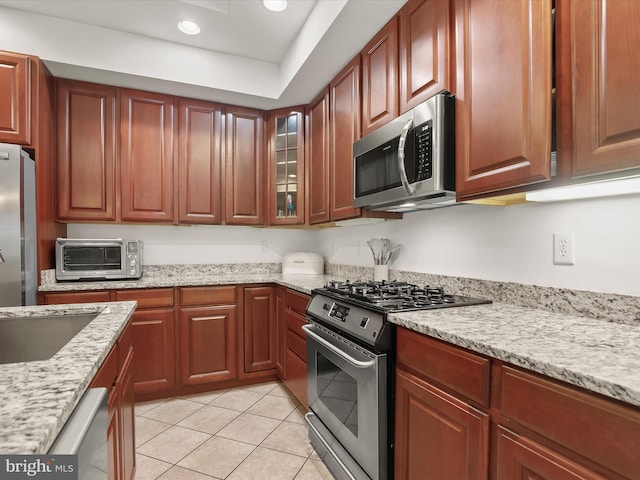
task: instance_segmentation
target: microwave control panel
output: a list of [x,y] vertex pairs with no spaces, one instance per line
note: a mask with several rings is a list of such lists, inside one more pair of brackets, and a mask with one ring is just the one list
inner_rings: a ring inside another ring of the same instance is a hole
[[421,181],[431,178],[433,174],[432,167],[432,150],[433,146],[432,135],[432,120],[430,120],[420,125],[415,129],[416,175],[415,181]]

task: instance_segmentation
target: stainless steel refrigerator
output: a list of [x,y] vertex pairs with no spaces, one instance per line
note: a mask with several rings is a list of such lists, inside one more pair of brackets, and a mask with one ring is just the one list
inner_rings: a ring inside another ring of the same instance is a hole
[[0,307],[8,306],[37,305],[36,209],[35,188],[35,161],[18,145],[0,143]]

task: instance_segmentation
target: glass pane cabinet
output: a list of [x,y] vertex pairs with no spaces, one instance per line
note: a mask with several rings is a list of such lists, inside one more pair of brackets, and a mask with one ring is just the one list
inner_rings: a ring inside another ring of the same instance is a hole
[[288,224],[304,224],[304,147],[303,134],[304,130],[303,119],[303,107],[295,107],[273,111],[269,113],[269,166],[270,176],[269,221],[271,225]]

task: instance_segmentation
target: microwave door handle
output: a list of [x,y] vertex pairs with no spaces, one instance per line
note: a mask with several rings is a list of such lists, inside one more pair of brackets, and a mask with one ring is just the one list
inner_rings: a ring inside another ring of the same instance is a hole
[[325,347],[333,353],[343,359],[356,368],[369,368],[373,366],[376,361],[375,359],[368,361],[361,361],[354,358],[343,351],[337,348],[329,342],[314,332],[313,331],[311,325],[307,324],[300,327],[306,332],[307,336],[311,337],[312,339]]
[[409,131],[413,126],[413,118],[407,122],[403,128],[400,138],[398,146],[398,153],[397,157],[398,167],[399,172],[401,181],[407,195],[414,195],[415,191],[414,186],[409,183],[406,172],[405,163],[405,145],[407,136]]

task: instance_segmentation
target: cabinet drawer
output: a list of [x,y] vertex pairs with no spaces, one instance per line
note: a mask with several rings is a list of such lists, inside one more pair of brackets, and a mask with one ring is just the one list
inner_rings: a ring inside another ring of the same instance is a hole
[[285,384],[289,390],[293,393],[306,410],[308,407],[307,379],[307,365],[297,356],[291,350],[287,349],[286,356],[286,365],[287,377],[285,381]]
[[118,360],[119,368],[122,368],[127,357],[129,353],[133,346],[133,330],[131,318],[120,335],[117,343],[118,349]]
[[310,299],[310,296],[297,292],[288,289],[286,296],[286,308],[290,310],[303,316],[306,316],[306,309]]
[[114,385],[119,369],[118,362],[117,345],[114,345],[103,362],[93,379],[90,385],[90,388],[94,388],[103,387],[109,389]]
[[306,336],[302,328],[303,325],[307,324],[306,317],[301,316],[290,311],[286,311],[286,321],[287,329],[291,331],[301,337],[306,338]]
[[287,348],[297,355],[300,359],[306,362],[307,357],[306,340],[292,332],[291,330],[287,330],[286,344]]
[[106,302],[110,301],[109,291],[96,291],[92,292],[79,292],[57,293],[47,293],[43,295],[44,301],[43,303],[47,305],[65,304],[76,303],[85,303]]
[[574,388],[505,366],[501,370],[501,411],[505,416],[530,429],[628,478],[637,478],[640,471],[640,409],[624,406]]
[[442,385],[484,406],[489,406],[490,378],[490,360],[415,332],[402,328],[398,328],[397,335],[397,361],[412,370],[420,373]]
[[198,287],[180,288],[180,303],[184,306],[195,306],[219,304],[236,304],[236,290],[235,286],[220,286],[216,287]]
[[137,301],[138,303],[137,309],[167,307],[173,306],[174,302],[174,297],[173,288],[162,288],[160,289],[145,289],[123,290],[116,291],[116,301]]

